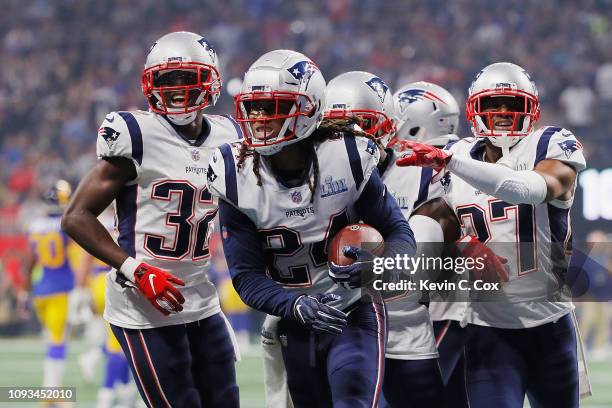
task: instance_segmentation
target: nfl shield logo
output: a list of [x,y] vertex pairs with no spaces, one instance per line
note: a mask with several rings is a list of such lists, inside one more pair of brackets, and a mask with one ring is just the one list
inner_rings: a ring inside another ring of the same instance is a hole
[[295,203],[299,203],[302,201],[302,197],[301,192],[297,191],[295,191],[291,193],[291,197],[293,202]]
[[191,153],[191,157],[193,161],[197,161],[196,162],[200,160],[200,151],[198,150],[192,150]]

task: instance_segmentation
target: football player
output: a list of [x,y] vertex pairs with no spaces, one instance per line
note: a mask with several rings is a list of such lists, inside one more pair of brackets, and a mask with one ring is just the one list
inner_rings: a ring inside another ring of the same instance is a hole
[[[26,289],[31,289],[32,302],[37,316],[41,324],[47,333],[48,344],[43,371],[43,387],[61,387],[64,375],[66,359],[66,348],[68,305],[69,293],[74,289],[74,272],[69,261],[68,250],[70,239],[60,228],[62,213],[68,203],[71,193],[71,186],[66,180],[57,180],[51,187],[46,190],[43,196],[44,207],[46,215],[31,221],[28,226],[28,239],[30,249],[23,264],[25,269]],[[40,267],[39,273],[33,274],[36,266]]]
[[[81,182],[62,220],[63,227],[86,251],[114,268],[107,275],[106,304],[104,313],[128,360],[141,396],[148,406],[163,407],[234,407],[239,405],[234,365],[236,354],[231,337],[231,330],[220,310],[217,294],[206,273],[210,257],[208,241],[217,207],[206,185],[206,165],[214,149],[220,145],[241,138],[240,127],[229,117],[203,115],[203,108],[214,105],[220,95],[221,83],[216,52],[202,36],[187,32],[175,32],[162,36],[149,50],[142,77],[142,90],[149,104],[150,111],[110,112],[98,131],[97,153],[100,160]],[[116,207],[119,236],[116,244],[97,217],[114,199]]]
[[[459,123],[459,107],[453,95],[441,86],[423,81],[406,84],[393,95],[398,119],[398,140],[416,141],[441,148],[460,139],[456,134]],[[429,305],[429,313],[433,324],[437,350],[439,354],[438,362],[442,375],[446,398],[446,407],[451,408],[467,408],[467,397],[465,393],[465,381],[463,373],[463,346],[466,336],[466,332],[453,317],[451,310],[458,307],[459,302],[455,300],[446,302],[434,297]],[[435,198],[445,195],[441,183],[435,183],[422,193],[428,194],[428,198],[438,202],[427,202],[416,212],[423,215],[442,211],[447,217],[445,231],[449,232],[458,228],[456,218],[445,202]],[[436,212],[431,210],[437,207]]]
[[459,124],[459,109],[456,101],[452,94],[439,85],[424,81],[418,81],[403,86],[393,95],[395,110],[397,117],[397,137],[401,140],[411,140],[432,145],[440,148],[460,139],[456,134]]
[[406,146],[412,149],[412,155],[399,160],[396,164],[432,167],[437,171],[448,170],[453,178],[445,177],[448,188],[447,201],[456,214],[463,228],[486,244],[499,243],[495,250],[509,260],[509,280],[498,294],[492,293],[490,298],[496,301],[465,303],[460,310],[454,309],[455,317],[468,330],[465,351],[467,393],[470,407],[521,407],[526,394],[534,407],[577,407],[579,398],[576,336],[571,315],[572,305],[563,294],[571,243],[570,213],[578,172],[586,167],[581,144],[569,130],[551,126],[533,129],[540,113],[537,90],[526,71],[515,64],[505,62],[488,65],[477,75],[470,88],[466,111],[475,137],[461,140],[444,150],[410,141]]
[[[422,298],[419,291],[391,292],[386,290],[383,294],[387,305],[389,330],[387,343],[383,392],[387,405],[393,407],[441,407],[444,403],[444,394],[431,321],[426,307],[418,302]],[[431,177],[429,169],[416,168],[409,173],[393,165],[398,156],[392,148],[387,147],[396,133],[394,98],[388,85],[379,77],[368,72],[352,71],[337,76],[328,83],[325,96],[324,118],[351,120],[365,132],[379,146],[380,158],[378,169],[388,192],[397,202],[405,218],[408,219],[413,211],[426,201],[425,193]],[[417,215],[411,225],[417,239],[421,235],[431,219],[420,220]],[[421,124],[420,131],[408,132],[404,126],[400,127],[401,136],[413,136],[418,133],[421,138],[426,136],[425,128]],[[399,124],[404,125],[407,116],[404,108]],[[436,100],[439,105],[445,100]],[[419,128],[414,122],[412,128]],[[401,103],[406,103],[405,97]]]
[[325,82],[318,68],[308,57],[294,51],[278,50],[262,55],[245,74],[242,90],[236,97],[237,119],[243,128],[245,142],[224,145],[213,154],[208,172],[209,188],[219,197],[220,219],[224,249],[234,286],[245,303],[268,314],[282,317],[278,329],[291,397],[296,407],[339,407],[376,406],[382,383],[386,336],[386,311],[378,293],[366,290],[362,301],[360,288],[368,283],[361,276],[372,265],[372,253],[348,246],[344,253],[358,260],[353,265],[328,268],[327,244],[341,228],[360,219],[379,230],[387,242],[398,242],[409,255],[414,254],[414,240],[410,229],[395,201],[385,190],[377,171],[378,150],[370,139],[354,137],[352,128],[341,126],[317,127],[322,117]]

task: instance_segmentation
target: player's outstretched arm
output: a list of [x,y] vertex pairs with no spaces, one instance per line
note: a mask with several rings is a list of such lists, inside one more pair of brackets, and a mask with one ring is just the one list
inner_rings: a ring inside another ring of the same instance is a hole
[[108,158],[98,161],[96,165],[84,178],[73,195],[62,218],[62,229],[82,247],[92,255],[118,270],[129,255],[115,243],[105,226],[97,219],[98,215],[111,204],[123,186],[128,182],[136,177],[136,173],[133,163],[127,158]]
[[485,193],[513,204],[538,204],[556,199],[563,199],[567,193],[571,192],[576,178],[576,171],[569,165],[555,159],[546,159],[537,164],[533,170],[515,170],[498,163],[488,163],[461,156],[457,156],[435,147],[414,142],[409,142],[414,154],[397,160],[397,166],[413,166],[432,167],[440,170],[444,168]]

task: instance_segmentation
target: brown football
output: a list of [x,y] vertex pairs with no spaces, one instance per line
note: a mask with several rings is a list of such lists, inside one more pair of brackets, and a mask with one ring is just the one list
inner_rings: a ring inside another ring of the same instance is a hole
[[383,255],[384,247],[384,240],[381,234],[374,228],[366,224],[351,224],[341,229],[334,237],[330,245],[328,255],[328,261],[343,266],[352,264],[354,260],[345,256],[342,251],[345,246],[353,246],[365,249],[377,256]]

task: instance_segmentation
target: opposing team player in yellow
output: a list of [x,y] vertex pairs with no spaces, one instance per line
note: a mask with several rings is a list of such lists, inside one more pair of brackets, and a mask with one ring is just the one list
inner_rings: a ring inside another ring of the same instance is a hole
[[[26,280],[26,288],[31,291],[35,312],[40,322],[47,333],[48,343],[43,373],[43,387],[56,387],[61,386],[65,369],[66,349],[66,332],[68,312],[68,296],[74,285],[74,273],[69,261],[68,252],[69,237],[61,230],[60,223],[63,210],[71,195],[71,186],[66,180],[57,180],[44,194],[45,212],[44,216],[34,219],[28,226],[28,237],[30,249],[23,264]],[[40,273],[33,274],[35,270]]]

